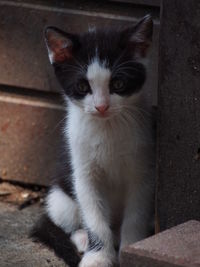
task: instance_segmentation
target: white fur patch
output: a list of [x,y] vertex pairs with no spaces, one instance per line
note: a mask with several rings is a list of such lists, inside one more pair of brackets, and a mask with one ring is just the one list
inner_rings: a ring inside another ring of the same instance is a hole
[[109,105],[110,97],[109,88],[109,84],[111,76],[111,71],[107,68],[105,67],[105,63],[101,63],[98,59],[99,58],[95,58],[88,67],[86,75],[91,88],[93,93],[93,97],[94,105],[96,106]]
[[80,223],[80,219],[78,207],[77,203],[73,200],[66,194],[62,191],[62,189],[56,186],[51,189],[51,190],[47,196],[46,202],[46,206],[47,212],[52,221],[58,226],[60,226],[64,231],[68,233],[73,231],[77,229],[78,228]]
[[85,254],[82,259],[80,263],[79,262],[79,267],[112,267],[113,265],[114,258],[113,255],[109,255],[103,250],[101,250],[97,252],[90,251]]
[[88,235],[86,231],[82,229],[75,231],[71,236],[70,238],[73,243],[76,247],[79,253],[82,253],[86,251],[88,247],[88,241],[89,243],[88,236]]
[[[149,204],[151,200],[149,193],[153,185],[154,175],[152,171],[152,165],[154,156],[152,149],[152,140],[150,136],[151,125],[146,115],[147,111],[141,115],[140,110],[137,106],[144,108],[140,101],[140,98],[131,97],[127,98],[121,98],[116,95],[116,103],[124,99],[127,109],[123,110],[123,103],[122,106],[122,113],[118,112],[118,115],[110,118],[108,120],[98,119],[94,116],[89,116],[70,101],[66,133],[69,142],[72,164],[74,171],[74,185],[84,222],[89,229],[98,236],[103,243],[107,250],[112,246],[112,239],[109,227],[110,223],[109,218],[114,215],[114,221],[121,220],[120,213],[123,214],[123,208],[127,205],[126,198],[134,198],[130,205],[130,211],[129,216],[134,219],[135,215],[142,215],[136,220],[139,225],[144,221],[143,213],[149,214]],[[131,236],[131,240],[139,239],[146,233],[146,229]],[[134,220],[129,229],[131,229],[135,223]],[[86,260],[84,267],[91,259]],[[148,219],[144,224],[148,226]],[[126,243],[126,236],[122,240]],[[141,198],[146,200],[141,202]],[[141,209],[145,212],[141,213]]]

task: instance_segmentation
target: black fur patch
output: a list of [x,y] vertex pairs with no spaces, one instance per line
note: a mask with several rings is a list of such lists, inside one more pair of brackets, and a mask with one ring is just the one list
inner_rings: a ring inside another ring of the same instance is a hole
[[[146,15],[139,23],[134,26],[119,30],[105,29],[90,31],[81,35],[72,34],[66,33],[54,27],[48,27],[45,32],[46,42],[49,50],[54,57],[53,63],[56,75],[61,84],[64,91],[70,98],[81,99],[85,97],[92,90],[88,90],[84,93],[80,93],[77,84],[82,80],[86,80],[87,67],[95,57],[101,62],[104,63],[106,67],[110,69],[112,74],[111,83],[113,78],[123,78],[126,85],[122,91],[113,91],[113,88],[110,88],[110,92],[125,96],[133,94],[142,88],[146,77],[145,72],[145,68],[142,64],[138,62],[138,58],[147,56],[145,55],[151,42],[153,30],[153,23],[150,15]],[[58,56],[59,60],[55,60]]]
[[97,235],[88,230],[87,229],[89,243],[88,248],[88,250],[93,250],[98,251],[102,249],[103,247],[103,242],[99,239]]
[[[54,63],[55,72],[57,77],[61,84],[64,91],[69,97],[77,99],[81,99],[85,97],[88,93],[80,94],[77,88],[77,83],[81,80],[86,78],[87,67],[90,63],[93,58],[97,55],[101,63],[106,62],[106,67],[110,68],[112,74],[112,78],[123,78],[126,82],[126,86],[122,92],[115,92],[118,94],[123,96],[127,96],[132,94],[139,90],[144,83],[146,76],[145,69],[143,65],[133,58],[134,50],[129,48],[126,42],[121,39],[121,35],[119,31],[98,30],[94,32],[89,32],[79,36],[79,47],[77,44],[78,49],[74,49],[74,57],[69,60],[65,61],[61,63]],[[111,89],[110,87],[111,93],[116,93]]]
[[[67,141],[64,137],[65,136],[60,136],[59,146],[57,149],[57,151],[55,169],[52,174],[51,181],[51,185],[53,186],[57,185],[69,196],[73,199],[75,199],[75,197],[73,193],[72,172],[71,161]],[[64,119],[62,122],[61,128],[64,128]]]
[[55,225],[48,217],[47,215],[43,215],[43,216],[38,223],[39,224],[36,224],[31,233],[30,236],[34,241],[38,242],[38,241],[46,245],[51,249],[53,249],[57,256],[63,259],[67,265],[68,264],[71,267],[77,267],[79,262],[80,262],[80,257],[74,246],[71,242],[68,235],[60,228]]

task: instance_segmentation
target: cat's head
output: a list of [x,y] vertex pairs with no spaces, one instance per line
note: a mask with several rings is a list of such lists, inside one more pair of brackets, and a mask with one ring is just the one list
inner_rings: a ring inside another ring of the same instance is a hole
[[147,15],[134,26],[121,30],[91,30],[81,35],[68,33],[62,31],[54,27],[48,27],[45,31],[45,38],[49,54],[50,60],[55,70],[55,73],[61,85],[66,96],[71,103],[75,105],[87,114],[100,117],[108,117],[122,111],[132,105],[134,100],[140,92],[146,77],[146,70],[142,60],[146,57],[148,48],[151,42],[153,27],[151,16]]

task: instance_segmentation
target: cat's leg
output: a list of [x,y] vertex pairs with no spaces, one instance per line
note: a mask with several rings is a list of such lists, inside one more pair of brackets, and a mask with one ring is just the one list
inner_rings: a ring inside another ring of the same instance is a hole
[[75,178],[75,189],[77,196],[78,201],[81,208],[83,220],[88,231],[89,235],[89,249],[84,255],[78,267],[108,267],[113,266],[113,262],[115,261],[115,250],[114,252],[112,233],[109,226],[109,222],[104,212],[102,202],[103,201],[99,196],[91,182],[92,178],[84,177],[84,172]]
[[55,224],[63,229],[66,233],[70,233],[80,228],[80,216],[77,202],[74,200],[61,189],[58,185],[54,185],[49,192],[46,199],[46,207],[47,213],[50,218]]
[[124,216],[121,228],[121,235],[120,252],[123,247],[131,244],[145,238],[149,235],[152,224],[153,210],[153,195],[150,191],[148,192],[145,191],[143,192],[138,189],[136,193],[131,193],[127,194],[126,208],[125,209]]

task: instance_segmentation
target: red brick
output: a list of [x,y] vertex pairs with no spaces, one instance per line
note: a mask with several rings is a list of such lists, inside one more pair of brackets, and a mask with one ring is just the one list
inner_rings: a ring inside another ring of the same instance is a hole
[[48,185],[51,177],[53,173],[56,161],[58,145],[60,141],[61,125],[60,121],[64,119],[64,111],[62,106],[54,101],[46,100],[36,97],[28,97],[0,93],[0,108],[1,112],[0,121],[0,177],[4,179],[21,181],[23,182]]

